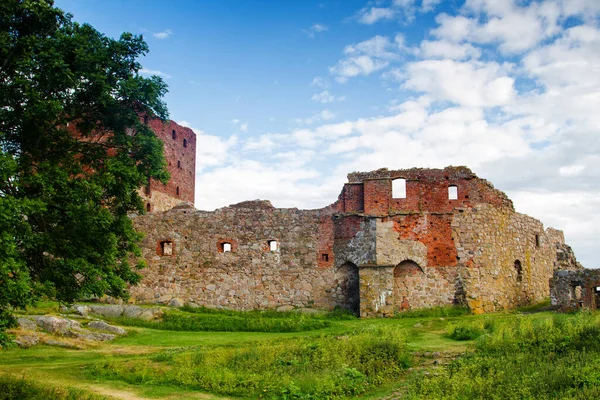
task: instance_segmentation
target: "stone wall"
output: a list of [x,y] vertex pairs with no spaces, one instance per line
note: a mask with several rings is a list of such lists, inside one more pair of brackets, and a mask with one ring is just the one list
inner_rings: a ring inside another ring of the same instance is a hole
[[[490,312],[531,303],[549,296],[549,281],[554,271],[563,268],[577,268],[577,263],[561,232],[550,228],[545,230],[541,222],[515,211],[510,200],[488,182],[478,178],[466,167],[450,167],[443,169],[378,170],[372,172],[351,174],[336,203],[318,210],[275,209],[266,201],[249,201],[210,212],[199,211],[183,204],[165,212],[139,216],[134,219],[135,226],[146,234],[144,241],[144,256],[149,265],[142,283],[130,290],[137,300],[166,302],[175,297],[205,306],[241,309],[266,308],[285,309],[311,307],[330,309],[339,305],[363,316],[386,316],[412,308],[465,304],[475,313]],[[406,182],[405,196],[394,198],[393,181],[401,178]],[[454,199],[449,187],[456,189],[457,195]]]
[[458,253],[458,263],[462,266],[461,273],[465,288],[467,304],[475,313],[490,312],[510,308],[541,300],[549,296],[548,282],[555,270],[557,241],[562,239],[556,235],[557,230],[545,231],[541,222],[525,215],[517,213],[506,207],[498,207],[488,204],[481,204],[476,207],[460,210],[453,215],[453,235]]
[[575,270],[559,270],[555,272],[553,277],[550,282],[551,292],[551,304],[560,310],[565,311],[570,311],[585,307],[594,310],[600,308],[600,270],[581,269]]
[[[269,202],[254,201],[223,208],[212,212],[199,211],[190,207],[178,206],[166,212],[149,214],[133,218],[135,227],[146,234],[143,244],[143,255],[149,266],[143,272],[144,278],[139,286],[131,287],[131,293],[137,302],[165,302],[174,297],[205,306],[244,309],[311,307],[330,309],[336,306],[351,308],[352,295],[347,292],[356,286],[356,272],[346,268],[334,268],[334,253],[327,254],[327,248],[333,248],[333,231],[324,228],[331,219],[331,209],[305,211],[294,209],[274,209]],[[169,243],[170,255],[161,255],[161,243]],[[222,251],[225,243],[232,243],[232,252]],[[324,253],[332,258],[319,266]],[[268,243],[274,239],[278,247],[272,251]]]

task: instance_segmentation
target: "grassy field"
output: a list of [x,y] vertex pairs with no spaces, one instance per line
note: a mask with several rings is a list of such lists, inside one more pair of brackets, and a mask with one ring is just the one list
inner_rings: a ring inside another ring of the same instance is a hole
[[[577,314],[559,315],[549,312],[530,313],[534,308],[525,311],[481,316],[466,315],[461,309],[439,309],[413,313],[396,318],[361,320],[340,314],[302,316],[294,313],[257,313],[217,312],[203,309],[170,311],[163,322],[148,324],[119,320],[130,333],[114,341],[80,350],[71,350],[46,346],[0,350],[0,399],[213,399],[236,398],[293,399],[361,398],[372,399],[536,399],[559,398],[587,399],[600,395],[600,314],[582,312]],[[42,304],[40,309],[28,311],[33,314],[57,312],[56,305]]]

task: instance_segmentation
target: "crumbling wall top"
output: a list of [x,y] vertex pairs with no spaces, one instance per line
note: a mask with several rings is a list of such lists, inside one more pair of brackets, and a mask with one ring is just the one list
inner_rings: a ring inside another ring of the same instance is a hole
[[377,179],[391,179],[402,178],[410,180],[418,179],[423,180],[452,179],[473,179],[477,177],[467,166],[450,166],[443,169],[425,168],[416,168],[397,170],[390,170],[383,168],[374,171],[364,172],[353,172],[348,175],[348,183],[360,183],[366,180]]

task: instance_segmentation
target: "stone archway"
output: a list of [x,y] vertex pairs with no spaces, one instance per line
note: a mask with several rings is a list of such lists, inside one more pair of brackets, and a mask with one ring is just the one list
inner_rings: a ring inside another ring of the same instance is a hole
[[411,260],[405,260],[398,264],[394,269],[394,311],[404,311],[414,307],[422,307],[427,301],[424,282],[425,275],[423,269],[415,262]]
[[343,308],[358,316],[360,312],[360,300],[359,277],[359,271],[357,266],[351,262],[346,262],[335,271],[335,281],[334,292],[335,302],[336,306]]

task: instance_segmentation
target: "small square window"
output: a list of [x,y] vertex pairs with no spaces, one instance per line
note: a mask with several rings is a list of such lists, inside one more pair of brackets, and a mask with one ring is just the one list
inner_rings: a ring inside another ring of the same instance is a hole
[[273,252],[278,250],[278,244],[276,240],[270,240],[269,242],[268,240],[269,250]]
[[223,252],[230,252],[232,251],[232,247],[231,243],[226,242],[222,244],[222,248]]
[[172,241],[168,240],[164,241],[159,242],[158,252],[159,254],[157,255],[165,256],[169,256],[173,255],[174,245]]
[[327,253],[323,253],[321,258],[322,260],[323,261],[328,262],[329,260],[329,255]]
[[458,190],[457,186],[453,185],[448,187],[448,196],[449,200],[457,200],[458,198]]

